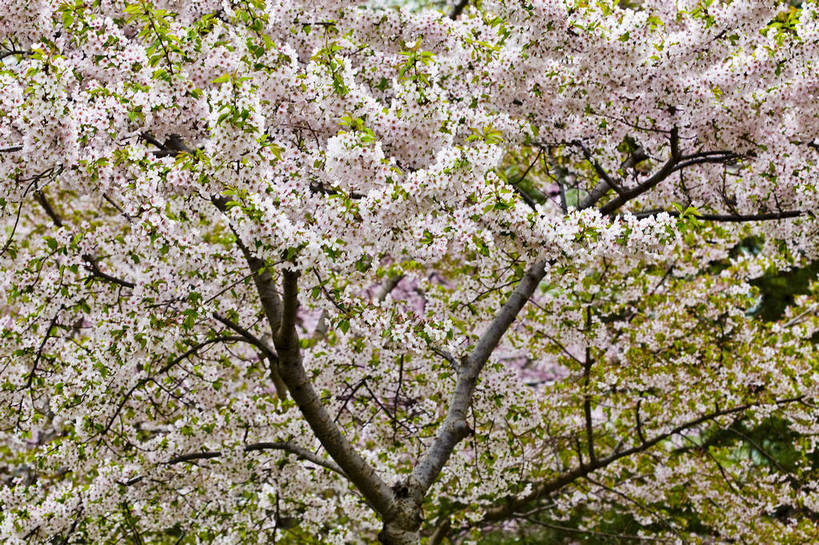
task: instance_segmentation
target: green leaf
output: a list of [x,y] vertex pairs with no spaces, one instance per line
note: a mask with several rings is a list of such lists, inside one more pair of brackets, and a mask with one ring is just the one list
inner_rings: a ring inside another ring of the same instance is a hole
[[231,75],[227,73],[226,73],[213,80],[213,83],[220,84],[231,80]]

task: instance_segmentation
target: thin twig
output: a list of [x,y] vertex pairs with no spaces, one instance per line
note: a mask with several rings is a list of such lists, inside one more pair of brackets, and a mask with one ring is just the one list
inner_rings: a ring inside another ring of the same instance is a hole
[[673,541],[675,538],[663,538],[614,533],[586,530],[564,526],[531,518],[532,517],[522,515],[517,517],[536,525],[564,532],[619,539],[641,541],[651,541],[660,542]]
[[124,287],[132,289],[135,288],[136,284],[126,280],[115,277],[100,270],[98,264],[98,258],[89,254],[84,254],[82,257],[87,264],[86,268],[91,272],[93,276],[118,285]]

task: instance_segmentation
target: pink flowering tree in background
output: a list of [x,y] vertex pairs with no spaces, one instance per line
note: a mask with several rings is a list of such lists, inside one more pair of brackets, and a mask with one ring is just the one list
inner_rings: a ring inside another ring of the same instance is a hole
[[[749,282],[767,272],[805,265],[819,257],[817,160],[819,156],[819,6],[816,1],[733,0],[617,1],[552,0],[460,2],[450,13],[330,1],[286,0],[6,0],[0,8],[0,287],[0,542],[7,543],[382,543],[386,545],[475,541],[493,530],[564,529],[568,536],[689,543],[808,544],[819,535],[817,351],[819,288],[810,285],[774,323],[752,318],[760,293]],[[629,519],[629,536],[606,531],[613,516]],[[778,429],[783,441],[758,436],[764,429]]]

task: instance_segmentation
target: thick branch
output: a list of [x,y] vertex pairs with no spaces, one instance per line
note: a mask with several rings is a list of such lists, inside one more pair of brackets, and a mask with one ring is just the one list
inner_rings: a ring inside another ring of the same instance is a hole
[[579,534],[591,536],[598,536],[611,539],[616,539],[615,543],[621,543],[626,540],[660,542],[672,541],[674,538],[664,538],[648,536],[644,536],[616,533],[595,531],[575,528],[537,519],[527,515],[522,515],[518,517],[533,524],[571,534]]
[[522,189],[516,184],[520,182],[511,182],[512,187],[518,194],[529,208],[536,212],[537,209],[537,202]]
[[[392,491],[371,466],[361,457],[353,446],[341,432],[322,404],[309,379],[303,366],[296,324],[297,313],[299,305],[298,296],[298,284],[299,272],[286,270],[283,273],[283,298],[281,304],[282,311],[279,330],[274,330],[274,339],[280,363],[279,367],[280,373],[292,397],[306,421],[322,445],[343,470],[347,477],[361,492],[379,514],[387,521],[395,514],[395,499]],[[263,289],[274,289],[264,284],[265,280],[260,280]]]
[[671,130],[670,139],[671,154],[667,162],[653,175],[636,187],[625,191],[601,207],[600,211],[604,215],[609,215],[631,200],[651,189],[664,180],[674,171],[680,160],[679,137],[676,127]]
[[[742,222],[763,221],[779,220],[793,218],[805,215],[812,215],[812,213],[800,210],[790,210],[780,212],[753,214],[707,214],[693,213],[692,215],[698,219],[703,221],[726,222],[733,222],[738,223]],[[677,210],[671,210],[667,211],[658,209],[635,213],[634,216],[638,218],[643,218],[657,215],[661,213],[665,213],[673,217],[677,217],[682,214]]]
[[603,179],[598,181],[598,182],[588,195],[578,204],[578,209],[582,210],[594,206],[612,187],[610,183]]
[[705,156],[687,159],[683,158],[671,171],[674,172],[681,170],[687,167],[699,164],[719,164],[728,163],[736,160],[739,157],[735,155],[719,155],[715,156]]
[[430,537],[427,543],[429,545],[440,545],[447,537],[451,531],[451,519],[447,515],[444,520],[437,525],[433,533]]
[[331,460],[326,460],[318,456],[312,452],[304,448],[285,442],[259,442],[247,446],[245,450],[249,452],[273,449],[285,451],[295,455],[300,459],[311,462],[317,465],[324,467],[341,475],[347,477],[343,469]]
[[278,330],[281,323],[281,317],[282,307],[280,298],[275,286],[271,272],[265,266],[264,261],[253,256],[242,242],[237,237],[237,241],[245,256],[249,266],[253,274],[253,278],[262,306],[274,336]]
[[296,327],[299,304],[298,297],[298,280],[300,275],[299,271],[285,270],[283,274],[283,300],[280,329],[278,331],[274,330],[276,344],[286,346],[289,348],[292,343],[297,343],[298,340]]
[[256,347],[263,352],[266,357],[278,358],[273,350],[273,349],[260,339],[244,328],[227,318],[215,312],[214,312],[212,317],[241,336],[245,340]]
[[189,462],[206,459],[211,459],[221,457],[222,453],[219,451],[206,451],[204,452],[198,452],[185,454],[176,456],[170,459],[165,463],[169,465],[173,465],[181,463]]
[[469,355],[465,357],[459,369],[458,377],[445,420],[441,425],[433,442],[413,471],[410,480],[414,498],[422,498],[439,474],[455,447],[470,431],[466,422],[466,417],[478,377],[489,357],[517,316],[519,312],[535,291],[545,273],[546,261],[540,261],[531,266],[526,272],[518,285],[483,334]]
[[0,61],[10,56],[16,55],[29,56],[33,53],[31,50],[18,50],[13,48],[6,51],[0,52]]
[[63,226],[63,222],[61,217],[54,209],[51,205],[46,198],[44,193],[40,190],[36,190],[34,194],[37,201],[40,204],[56,226],[61,227]]

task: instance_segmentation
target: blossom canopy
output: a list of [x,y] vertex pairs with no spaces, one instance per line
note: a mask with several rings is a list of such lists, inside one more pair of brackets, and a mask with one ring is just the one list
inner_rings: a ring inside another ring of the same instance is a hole
[[0,10],[0,437],[0,540],[4,543],[337,543],[432,544],[473,540],[492,530],[543,527],[583,534],[702,543],[810,543],[819,535],[816,316],[818,289],[810,284],[773,320],[760,320],[758,278],[811,263],[819,257],[819,108],[819,3],[764,0],[556,0],[460,2],[452,12],[337,1],[281,0],[6,0]]

